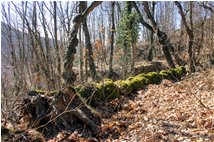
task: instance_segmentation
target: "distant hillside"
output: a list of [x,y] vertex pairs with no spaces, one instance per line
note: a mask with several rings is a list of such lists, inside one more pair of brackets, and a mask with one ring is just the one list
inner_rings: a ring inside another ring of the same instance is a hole
[[[8,25],[6,23],[2,22],[1,23],[1,59],[2,67],[1,67],[4,71],[4,66],[9,66],[10,64],[9,65],[10,54],[10,48],[8,40]],[[22,32],[18,30],[13,28],[12,31],[12,35],[13,45],[14,45],[17,57],[18,59],[19,51],[19,45],[20,43],[22,47],[22,42],[23,32]],[[32,50],[32,45],[31,47],[30,40],[27,38],[29,37],[28,33],[24,33],[24,35],[25,41],[24,39],[25,45],[25,53],[26,55],[30,55],[30,51]],[[44,37],[41,37],[41,41],[44,48],[45,50],[45,41]],[[52,48],[53,46],[54,48],[54,40],[50,38],[49,39]],[[20,38],[21,36],[21,40]]]

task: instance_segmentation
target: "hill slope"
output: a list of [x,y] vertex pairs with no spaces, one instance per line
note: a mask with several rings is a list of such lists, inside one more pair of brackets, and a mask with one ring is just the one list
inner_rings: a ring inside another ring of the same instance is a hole
[[[86,129],[82,130],[80,135],[76,130],[72,133],[68,131],[60,131],[57,136],[46,141],[52,142],[61,141],[71,141],[90,142],[103,141],[112,142],[110,141],[118,142],[122,141],[133,142],[200,142],[214,142],[214,66],[212,69],[187,76],[180,82],[172,82],[168,80],[163,80],[161,84],[148,86],[142,90],[119,98],[108,103],[103,104],[98,107],[97,110],[102,113],[102,122],[100,131],[99,131],[94,134]],[[10,141],[12,137],[20,141],[26,141],[26,137],[30,141],[36,140],[44,142],[44,138],[41,135],[31,130],[27,130],[20,134],[15,134],[2,137],[2,141]],[[84,135],[90,136],[84,139]]]
[[126,100],[127,98],[122,101],[120,100],[114,103],[119,105],[119,102],[124,102],[121,104],[121,111],[115,114],[110,118],[104,120],[104,124],[103,128],[104,130],[112,133],[109,136],[110,139],[118,139],[128,141],[140,141],[144,142],[165,141],[171,141],[175,142],[180,141],[214,141],[214,68],[205,72],[199,74],[195,74],[185,78],[185,80],[175,83],[170,82],[172,81],[164,80],[160,85],[149,85],[146,89],[139,91],[137,96],[132,94],[132,100]]

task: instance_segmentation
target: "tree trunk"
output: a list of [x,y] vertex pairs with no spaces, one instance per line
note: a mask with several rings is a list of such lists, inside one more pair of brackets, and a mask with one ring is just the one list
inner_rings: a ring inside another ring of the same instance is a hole
[[[33,44],[35,54],[39,64],[38,65],[44,76],[47,89],[50,90],[50,86],[51,84],[50,79],[51,81],[50,76],[50,72],[47,67],[48,65],[47,60],[45,55],[44,50],[42,46],[40,34],[38,31],[37,26],[38,22],[37,24],[37,13],[36,8],[37,10],[36,3],[38,2],[33,2],[33,17],[32,21],[33,33],[32,32],[34,40],[31,41],[35,42]],[[41,88],[44,86],[40,85],[40,89]]]
[[147,58],[148,61],[152,61],[153,57],[154,43],[154,36],[152,35],[154,35],[152,31],[150,34],[150,46]]
[[135,61],[135,47],[134,43],[131,43],[131,68],[130,72],[133,76],[134,73]]
[[191,72],[195,72],[195,63],[193,51],[193,42],[194,38],[193,33],[189,38],[188,48],[189,60],[189,67]]
[[[8,17],[7,17],[5,9],[4,8],[5,17],[7,21],[8,25],[6,29],[7,29],[8,38],[7,40],[10,50],[9,48],[11,59],[11,64],[13,71],[13,79],[15,80],[14,87],[15,93],[17,96],[19,89],[20,91],[18,84],[20,78],[19,77],[18,72],[17,61],[17,57],[15,48],[14,43],[13,34],[11,22],[11,18],[10,15],[11,17],[10,10],[12,9],[8,8]],[[8,7],[10,7],[10,3],[8,3]]]
[[128,67],[129,63],[128,56],[128,46],[126,42],[124,43],[123,56],[123,78],[124,80],[127,76],[128,70],[129,65]]
[[[88,58],[90,71],[90,75],[91,75],[93,80],[96,80],[96,76],[97,76],[96,72],[96,68],[94,62],[93,55],[92,46],[90,40],[90,36],[89,31],[87,25],[87,20],[86,17],[83,21],[83,29],[85,36],[85,44],[87,45],[85,45],[87,49],[88,53]],[[85,10],[87,5],[87,2],[85,2],[85,4],[83,8],[83,10]]]
[[[47,27],[47,25],[44,13],[44,3],[43,1],[41,7],[38,8],[40,8],[40,12],[42,16],[42,20],[41,21],[43,28],[45,36],[45,40],[46,52],[46,63],[47,61],[46,67],[49,73],[50,79],[54,76],[53,73],[53,67],[51,63],[52,61],[51,52],[51,48],[49,39],[47,29],[46,25]],[[51,83],[50,85],[50,89],[51,88],[55,87],[54,84]]]
[[76,80],[76,75],[73,70],[72,68],[73,68],[74,55],[76,52],[76,48],[78,44],[77,34],[78,32],[78,28],[79,28],[81,23],[93,9],[97,6],[103,2],[95,1],[97,2],[92,2],[92,4],[85,10],[83,14],[77,15],[73,20],[73,28],[70,34],[70,36],[68,40],[68,44],[66,50],[66,52],[64,60],[64,71],[62,75],[63,79],[65,80],[66,84],[70,84],[73,85]]
[[[150,33],[150,46],[147,58],[148,61],[152,61],[153,57],[154,43],[154,34],[151,30]],[[156,2],[152,2],[152,13],[151,11],[153,18],[155,13],[155,8]]]
[[189,16],[190,20],[189,18],[190,22],[190,28],[189,25],[188,26],[187,21],[182,7],[180,3],[176,1],[175,3],[179,10],[179,15],[180,13],[181,18],[186,30],[187,34],[189,38],[188,48],[189,60],[189,68],[190,72],[195,72],[195,63],[193,49],[194,40],[193,25],[192,17],[193,11],[193,2],[190,2],[189,5],[190,15],[189,13],[190,18]]
[[[80,24],[79,35],[79,43],[80,41],[79,46],[80,55],[79,60],[80,64],[79,68],[80,72],[80,82],[83,82],[83,56],[82,52],[83,54],[82,43],[82,28]],[[83,2],[79,2],[79,13],[83,13],[83,8],[82,10],[83,5],[82,7]]]
[[148,2],[144,1],[143,3],[144,7],[144,10],[148,18],[149,19],[150,19],[152,26],[145,22],[140,11],[137,6],[135,2],[133,3],[136,10],[141,16],[140,19],[141,24],[151,31],[152,32],[156,32],[157,35],[159,40],[160,44],[162,44],[162,50],[164,54],[164,56],[169,66],[169,67],[174,68],[175,66],[174,62],[173,61],[172,57],[170,53],[170,48],[172,49],[173,47],[170,42],[170,41],[165,33],[161,31],[160,30],[158,27],[157,23],[155,21],[153,16],[150,11],[149,7]]
[[88,52],[86,48],[84,48],[85,50],[84,49],[85,53],[84,58],[85,56],[84,60],[85,58],[85,79],[87,83],[88,81],[88,57],[87,59],[88,55]]
[[112,22],[111,31],[111,42],[110,51],[109,66],[109,73],[112,74],[113,70],[113,59],[114,45],[114,34],[115,30],[114,15],[114,11],[115,3],[113,0],[111,3],[112,10],[111,8],[112,12],[111,10],[111,19],[112,17],[111,22]]
[[162,45],[162,50],[164,54],[164,56],[169,66],[169,67],[174,68],[175,68],[175,65],[173,61],[172,57],[170,53],[170,51],[169,47],[170,49],[169,45],[171,44],[166,34],[158,29],[157,34],[159,41]]
[[54,6],[54,11],[53,15],[54,21],[54,40],[56,51],[57,65],[57,69],[58,73],[57,76],[58,84],[58,88],[59,88],[61,83],[60,79],[61,71],[61,61],[59,51],[58,39],[57,28],[57,10],[56,12],[57,8],[57,4],[56,1],[53,2]]
[[82,55],[83,52],[82,45],[81,41],[82,43],[81,32],[81,28],[80,26],[79,35],[79,43],[80,41],[79,45],[79,49],[80,55],[79,59],[80,65],[79,67],[80,71],[80,81],[83,82],[83,53]]

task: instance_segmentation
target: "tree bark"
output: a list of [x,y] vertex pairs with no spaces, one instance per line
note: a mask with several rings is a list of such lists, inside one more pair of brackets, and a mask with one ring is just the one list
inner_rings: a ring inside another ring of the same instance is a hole
[[175,67],[175,65],[172,58],[169,49],[170,51],[170,47],[169,47],[171,44],[166,34],[159,29],[156,22],[155,22],[154,18],[149,9],[149,7],[148,2],[145,2],[144,0],[143,4],[144,6],[144,10],[147,16],[150,20],[152,24],[153,30],[157,32],[156,33],[158,37],[159,41],[163,46],[162,45],[162,50],[169,66],[173,68]]
[[172,44],[171,44],[169,39],[167,35],[158,28],[157,24],[154,19],[154,18],[151,13],[149,9],[149,7],[148,2],[144,1],[143,3],[144,7],[144,10],[147,16],[148,17],[152,24],[152,26],[145,22],[140,11],[137,6],[135,2],[133,2],[133,4],[136,10],[139,14],[140,16],[140,20],[141,24],[151,31],[152,32],[156,33],[157,37],[158,37],[159,41],[162,45],[162,50],[164,54],[164,56],[169,66],[169,67],[174,68],[175,68],[175,65],[172,58],[170,51],[170,49],[174,51],[172,48],[173,48]]
[[[83,82],[83,56],[82,41],[82,28],[80,24],[79,35],[79,43],[80,41],[79,45],[80,55],[79,59],[80,65],[79,67],[80,71],[80,81]],[[82,7],[83,2],[79,2],[79,13],[83,13],[83,8],[82,10],[83,5]]]
[[[44,2],[42,2],[41,8],[39,5],[40,12],[42,16],[41,22],[42,24],[45,36],[45,40],[46,52],[46,63],[47,61],[46,67],[49,73],[50,78],[51,80],[54,76],[53,67],[51,63],[52,62],[51,51],[50,41],[49,40],[47,28],[47,24],[44,13]],[[50,88],[54,88],[55,87],[52,83],[50,86]]]
[[[96,68],[94,62],[93,55],[92,46],[90,40],[90,36],[87,24],[87,20],[86,17],[83,21],[83,29],[85,36],[85,44],[87,45],[85,45],[88,52],[88,56],[87,56],[88,58],[90,71],[90,75],[91,75],[93,80],[96,80],[97,73],[96,72]],[[87,6],[87,2],[84,2],[83,9],[84,10],[85,10]]]
[[[153,57],[154,43],[154,34],[151,30],[150,33],[150,46],[147,58],[148,61],[152,61]],[[156,2],[152,2],[152,16],[154,17],[155,12],[155,8]]]
[[111,9],[112,7],[111,12],[111,20],[112,24],[111,29],[111,42],[110,51],[109,66],[109,73],[111,74],[113,71],[113,57],[114,53],[113,55],[114,47],[114,36],[115,28],[114,15],[114,11],[115,3],[113,0],[111,3]]
[[65,80],[66,84],[70,84],[73,85],[76,80],[76,75],[73,70],[73,65],[74,55],[76,52],[76,48],[78,44],[77,33],[78,33],[78,29],[80,26],[80,24],[95,7],[102,3],[102,2],[97,1],[95,2],[94,2],[86,9],[84,13],[76,16],[73,20],[73,29],[71,31],[70,36],[68,40],[68,44],[66,50],[64,61],[64,71],[62,75],[63,79]]
[[[33,30],[32,28],[33,33],[32,34],[34,39],[32,40],[33,42],[34,51],[39,64],[38,65],[40,68],[45,78],[45,82],[48,90],[50,90],[51,86],[50,87],[51,83],[50,72],[47,66],[48,66],[47,60],[45,55],[44,50],[42,46],[40,34],[38,31],[38,28],[37,23],[38,25],[37,18],[37,13],[36,8],[37,10],[36,3],[38,2],[33,2],[33,13],[32,24]],[[40,88],[42,87],[41,85]],[[30,28],[29,26],[28,28]]]
[[58,88],[59,88],[61,83],[60,79],[61,71],[61,61],[59,51],[58,38],[57,29],[58,31],[57,26],[57,5],[56,1],[53,2],[54,6],[54,11],[53,15],[54,21],[54,40],[56,51],[57,64],[56,62],[57,66],[57,70],[58,72],[57,76],[58,84]]
[[189,5],[190,10],[189,8],[190,12],[190,28],[189,25],[188,26],[187,21],[185,15],[183,11],[183,9],[180,3],[176,1],[175,2],[176,6],[178,7],[179,13],[181,17],[183,23],[185,27],[187,34],[189,38],[188,46],[189,62],[189,68],[190,72],[195,72],[195,63],[193,49],[194,40],[193,25],[192,17],[193,11],[193,4],[191,1]]

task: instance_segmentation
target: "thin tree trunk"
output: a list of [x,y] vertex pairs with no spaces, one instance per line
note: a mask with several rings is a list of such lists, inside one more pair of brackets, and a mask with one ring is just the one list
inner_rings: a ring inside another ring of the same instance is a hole
[[132,42],[131,44],[131,68],[130,72],[133,76],[134,73],[135,61],[135,46]]
[[195,63],[193,49],[194,40],[193,25],[192,17],[193,11],[193,2],[191,2],[189,3],[190,13],[189,17],[190,19],[190,27],[188,26],[187,21],[185,15],[183,11],[183,9],[180,3],[176,1],[175,3],[179,10],[179,13],[182,19],[182,23],[183,22],[186,29],[187,34],[189,38],[188,46],[189,62],[189,68],[190,72],[195,72]]
[[[203,49],[204,37],[204,24],[205,24],[203,20],[201,28],[201,36],[198,48],[197,49],[197,55],[199,56],[201,52],[202,47]],[[205,17],[204,21],[206,19]]]
[[[90,36],[89,31],[87,25],[87,20],[86,17],[83,21],[83,29],[85,36],[85,44],[87,45],[85,45],[87,49],[88,53],[88,58],[90,71],[90,75],[91,75],[93,80],[96,80],[96,76],[97,76],[96,72],[96,68],[94,62],[93,55],[92,46],[90,40]],[[83,9],[84,10],[85,10],[87,5],[87,3],[86,1]]]
[[96,71],[95,67],[96,69],[94,62],[92,48],[90,41],[90,37],[86,21],[84,21],[83,24],[83,30],[85,34],[85,40],[86,46],[88,53],[88,60],[89,64],[90,72],[91,75],[93,80],[97,79],[96,78]]
[[104,17],[103,14],[101,19],[103,20],[101,20],[102,26],[102,32],[101,30],[102,37],[102,41],[101,39],[102,43],[102,48],[101,46],[102,52],[102,58],[101,56],[102,61],[101,59],[102,65],[103,63],[107,64],[106,60],[106,56],[105,43],[105,31],[106,33],[104,23],[103,19]]
[[58,73],[57,77],[58,83],[58,88],[59,88],[61,83],[60,79],[61,71],[61,61],[59,51],[58,39],[57,28],[58,30],[57,25],[57,10],[56,12],[57,8],[57,4],[56,1],[53,2],[54,6],[54,11],[53,15],[54,21],[54,37],[55,41],[54,39],[55,43],[56,52],[57,62],[57,69]]
[[[80,24],[79,35],[79,50],[80,54],[79,57],[80,55],[79,60],[80,64],[79,68],[80,72],[80,82],[83,82],[83,56],[82,52],[83,54],[82,43],[82,35],[81,31],[82,33],[82,28]],[[82,7],[82,2],[79,2],[79,13],[83,13],[83,8],[82,10],[83,5]]]
[[[33,34],[34,38],[33,42],[34,40],[34,48],[35,54],[39,64],[39,66],[41,70],[44,75],[46,84],[48,90],[50,90],[50,73],[48,69],[47,68],[47,62],[43,48],[41,43],[41,39],[39,33],[37,29],[37,18],[36,3],[38,2],[33,2],[33,17],[32,24],[34,33]],[[41,85],[40,87],[42,87]]]
[[152,35],[154,35],[152,31],[150,34],[150,46],[147,59],[148,61],[152,61],[153,57],[154,43],[154,36]]
[[[53,68],[51,62],[52,62],[51,55],[51,48],[49,39],[47,30],[47,26],[46,28],[47,24],[45,19],[44,10],[44,2],[43,2],[41,7],[40,10],[42,17],[42,21],[41,21],[43,28],[45,36],[45,40],[46,52],[46,62],[47,60],[46,68],[48,71],[50,78],[50,80],[53,76]],[[53,88],[52,84],[51,86],[50,84],[50,88]]]
[[113,0],[111,3],[112,10],[111,8],[112,12],[111,10],[111,18],[112,18],[111,20],[112,24],[111,29],[111,44],[110,51],[109,66],[109,73],[112,74],[113,70],[113,57],[114,53],[113,55],[114,49],[114,36],[115,28],[114,15],[114,11],[115,3]]
[[157,36],[159,40],[160,44],[162,44],[162,50],[164,54],[164,56],[169,66],[169,67],[174,68],[175,66],[175,65],[172,58],[170,51],[171,48],[173,51],[173,47],[167,35],[159,29],[157,24],[154,19],[154,18],[151,13],[149,9],[149,7],[148,2],[144,1],[143,4],[144,6],[144,10],[148,18],[150,19],[152,25],[151,27],[148,23],[147,24],[144,20],[141,13],[138,8],[135,2],[133,3],[136,10],[141,16],[140,15],[140,20],[141,24],[151,31],[152,32],[156,33]]
[[5,9],[4,10],[5,14],[5,18],[6,18],[8,24],[7,28],[8,36],[8,42],[10,50],[11,61],[11,65],[13,69],[13,76],[15,81],[14,86],[15,89],[14,89],[16,96],[18,93],[19,88],[18,84],[19,76],[18,77],[17,58],[15,48],[13,41],[13,37],[12,33],[13,33],[12,29],[10,13],[10,3],[8,3],[8,17],[7,17]]
[[194,36],[190,36],[189,39],[188,48],[189,60],[189,64],[190,70],[191,72],[195,72],[195,63],[193,51],[193,44]]
[[129,66],[128,59],[128,54],[127,56],[128,52],[128,46],[126,42],[124,44],[124,49],[123,50],[124,54],[123,52],[124,57],[122,58],[124,58],[123,63],[123,78],[124,80],[127,76],[128,70],[128,64]]
[[85,47],[84,50],[85,48],[84,52],[85,50],[85,56],[84,54],[85,58],[84,57],[85,60],[85,79],[87,83],[88,81],[88,51]]
[[[148,61],[152,61],[153,57],[154,43],[154,34],[151,30],[150,33],[150,46],[147,59]],[[154,17],[155,12],[155,8],[156,2],[152,2],[152,16]]]

